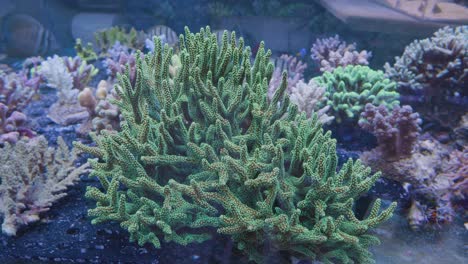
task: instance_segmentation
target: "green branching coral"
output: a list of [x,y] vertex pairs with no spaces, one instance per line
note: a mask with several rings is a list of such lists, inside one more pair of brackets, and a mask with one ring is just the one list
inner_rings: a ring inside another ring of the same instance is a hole
[[98,147],[89,147],[77,142],[75,146],[99,158],[90,161],[93,175],[99,178],[103,188],[88,187],[86,196],[97,201],[97,207],[88,211],[94,222],[116,221],[130,233],[131,239],[142,245],[149,242],[160,248],[160,240],[171,241],[184,245],[210,239],[210,229],[231,236],[240,250],[248,254],[249,258],[260,263],[271,250],[284,252],[300,258],[316,259],[328,263],[364,263],[373,262],[367,247],[379,241],[367,231],[390,217],[396,204],[380,212],[380,200],[376,201],[366,219],[357,219],[352,209],[355,199],[367,192],[380,175],[370,175],[370,170],[359,162],[350,160],[337,172],[336,140],[330,138],[330,132],[324,133],[316,116],[311,119],[297,113],[297,107],[290,103],[285,93],[287,76],[284,72],[281,85],[270,102],[267,97],[268,84],[274,68],[269,61],[271,51],[266,51],[262,42],[252,66],[250,48],[240,39],[236,45],[234,32],[229,43],[227,31],[223,34],[222,45],[218,46],[216,37],[208,27],[195,34],[186,29],[185,34],[180,36],[180,55],[181,67],[174,79],[169,76],[169,65],[173,50],[167,46],[162,47],[159,39],[155,38],[155,52],[137,61],[137,75],[135,85],[130,84],[129,71],[119,77],[119,106],[125,119],[121,123],[122,131],[93,137]]
[[335,120],[340,123],[346,120],[357,120],[364,107],[367,103],[371,103],[375,105],[384,105],[390,109],[399,104],[399,94],[396,90],[396,83],[385,77],[383,71],[376,71],[366,66],[356,65],[349,65],[345,67],[338,67],[332,72],[325,72],[320,76],[313,79],[321,86],[326,88],[325,96],[329,99],[327,105],[331,106],[330,115],[335,116]]

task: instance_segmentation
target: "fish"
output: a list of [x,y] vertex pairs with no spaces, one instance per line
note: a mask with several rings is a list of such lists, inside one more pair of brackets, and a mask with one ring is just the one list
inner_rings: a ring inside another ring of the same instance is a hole
[[167,43],[168,45],[173,47],[177,45],[179,41],[179,38],[174,30],[167,26],[163,25],[156,25],[147,30],[146,33],[148,39],[152,40],[154,36],[164,36],[164,43]]
[[9,56],[18,57],[27,57],[47,54],[60,48],[59,45],[53,33],[44,27],[41,23],[31,16],[22,14],[18,14],[16,15],[8,16],[6,17],[2,26],[2,38],[5,42],[6,52]]
[[307,50],[304,48],[302,48],[298,53],[297,51],[296,56],[302,58],[304,58],[307,54]]

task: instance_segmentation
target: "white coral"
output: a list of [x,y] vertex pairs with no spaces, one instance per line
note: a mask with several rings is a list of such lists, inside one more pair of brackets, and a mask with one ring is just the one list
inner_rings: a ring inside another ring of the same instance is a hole
[[329,116],[325,113],[329,110],[330,106],[324,106],[323,108],[319,108],[322,102],[326,101],[328,99],[324,96],[325,92],[325,88],[320,86],[312,79],[307,84],[301,79],[295,86],[291,88],[291,93],[290,98],[291,102],[298,106],[299,111],[306,113],[307,117],[311,117],[315,113],[317,114],[320,122],[324,124],[331,122],[334,118],[333,116]]
[[73,79],[71,75],[68,71],[65,65],[63,58],[56,55],[52,57],[48,57],[47,60],[41,63],[40,73],[47,79],[47,85],[53,88],[59,89],[59,100],[64,101],[62,100],[72,101],[76,100],[76,94],[71,92],[73,88]]

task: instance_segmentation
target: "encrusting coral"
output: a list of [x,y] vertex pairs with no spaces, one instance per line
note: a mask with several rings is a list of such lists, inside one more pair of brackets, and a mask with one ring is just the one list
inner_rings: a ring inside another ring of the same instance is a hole
[[[107,221],[116,221],[130,233],[130,239],[142,245],[148,242],[159,248],[161,239],[185,245],[210,239],[210,230],[215,229],[218,233],[231,236],[238,248],[258,263],[272,250],[284,252],[300,258],[315,259],[326,262],[361,263],[373,262],[368,247],[378,242],[377,238],[366,232],[391,216],[396,203],[380,213],[381,201],[377,199],[365,219],[358,219],[353,212],[354,200],[369,190],[380,174],[369,175],[370,169],[351,159],[337,172],[336,141],[330,138],[331,132],[324,133],[316,116],[310,119],[303,114],[297,114],[297,109],[285,95],[287,75],[283,74],[281,85],[269,103],[267,96],[268,85],[274,69],[269,60],[271,52],[266,52],[262,42],[252,66],[250,47],[244,48],[243,40],[228,42],[227,31],[223,36],[222,45],[218,46],[216,37],[208,27],[195,34],[186,29],[179,42],[181,67],[172,82],[168,72],[173,50],[168,46],[162,47],[159,38],[155,42],[155,52],[141,60],[137,55],[137,72],[135,84],[131,85],[129,71],[119,76],[118,103],[123,115],[122,130],[116,134],[103,131],[101,137],[94,136],[96,148],[75,143],[76,147],[94,155],[99,159],[90,159],[93,175],[99,178],[103,188],[88,187],[86,196],[96,201],[97,208],[88,211],[95,224]],[[230,40],[236,40],[234,32]]]
[[7,144],[2,148],[0,148],[0,215],[3,219],[2,232],[7,235],[15,235],[18,229],[21,227],[40,220],[42,213],[49,210],[53,203],[66,196],[66,189],[73,184],[79,179],[79,175],[88,171],[88,164],[86,163],[76,168],[74,164],[76,157],[75,151],[70,151],[61,137],[58,138],[58,146],[56,149],[49,147],[46,139],[42,136],[32,139],[19,141],[13,145]]
[[311,57],[320,67],[320,72],[330,72],[339,67],[344,67],[348,65],[367,65],[369,64],[368,60],[372,57],[372,53],[365,50],[359,51],[361,52],[356,51],[356,43],[348,44],[344,41],[343,42],[337,34],[334,37],[319,39],[316,40],[311,49]]
[[371,103],[375,105],[383,104],[390,109],[399,104],[399,94],[396,90],[397,84],[384,76],[383,71],[376,71],[366,66],[356,65],[349,65],[345,67],[339,67],[331,72],[325,72],[320,76],[312,79],[320,86],[325,87],[326,91],[325,95],[328,99],[326,104],[332,108],[330,114],[334,116],[337,124],[347,120],[352,121],[357,121],[366,104]]
[[401,107],[395,106],[391,112],[383,105],[378,106],[378,107],[371,104],[366,104],[364,111],[361,114],[361,118],[359,124],[363,129],[372,133],[376,136],[379,146],[379,150],[385,158],[394,157],[400,157],[410,155],[417,140],[419,135],[421,120],[418,113],[413,113],[411,106],[406,105]]
[[460,26],[458,27],[446,27],[439,30],[430,38],[420,40],[416,40],[406,47],[402,56],[397,57],[393,66],[385,64],[386,75],[391,79],[397,82],[403,100],[414,105],[420,104],[417,110],[424,118],[431,120],[435,120],[446,126],[452,127],[456,125],[460,118],[466,111],[466,105],[468,101],[467,87],[468,79],[468,26]]

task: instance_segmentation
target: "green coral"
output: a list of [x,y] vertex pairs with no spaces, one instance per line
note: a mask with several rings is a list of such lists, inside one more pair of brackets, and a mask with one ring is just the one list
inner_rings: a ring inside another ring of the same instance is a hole
[[93,47],[92,43],[89,42],[84,46],[81,39],[79,38],[77,39],[76,39],[74,48],[76,52],[78,57],[80,57],[83,61],[87,62],[91,62],[99,58],[98,57],[98,56],[94,50]]
[[349,65],[345,67],[338,67],[332,72],[325,72],[320,76],[313,79],[320,85],[326,88],[325,96],[328,98],[327,105],[331,106],[330,115],[334,115],[336,121],[340,123],[347,120],[356,121],[367,103],[378,105],[384,105],[391,110],[395,105],[399,105],[399,94],[396,90],[397,84],[386,77],[382,71],[377,71],[373,70],[367,66],[355,65]]
[[263,258],[273,249],[301,258],[316,259],[324,262],[363,263],[373,262],[368,247],[379,241],[366,232],[391,216],[396,203],[380,213],[380,200],[376,201],[366,219],[357,219],[352,209],[355,199],[369,190],[381,174],[370,175],[370,168],[350,159],[337,173],[336,141],[330,138],[330,132],[324,133],[315,115],[311,120],[297,113],[297,107],[290,103],[285,93],[287,76],[284,72],[281,85],[270,102],[267,97],[268,84],[274,68],[269,59],[272,51],[266,51],[262,42],[252,66],[250,47],[245,47],[242,37],[237,44],[234,32],[229,43],[227,31],[223,34],[222,45],[218,46],[216,37],[208,27],[195,34],[185,28],[185,35],[180,35],[180,55],[181,67],[173,79],[168,72],[173,50],[166,45],[162,48],[160,39],[155,40],[155,52],[137,60],[137,76],[134,86],[130,81],[128,68],[125,74],[118,76],[120,84],[117,88],[120,98],[117,102],[123,114],[122,131],[93,137],[96,147],[75,143],[77,147],[99,158],[90,161],[93,175],[99,178],[103,188],[88,187],[86,196],[96,201],[97,207],[88,211],[95,224],[107,221],[116,221],[130,233],[130,239],[142,245],[148,242],[160,248],[160,240],[171,241],[184,245],[210,239],[210,229],[232,237],[238,248],[256,262],[263,262]]

